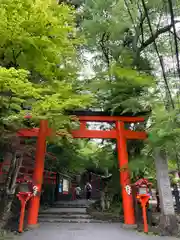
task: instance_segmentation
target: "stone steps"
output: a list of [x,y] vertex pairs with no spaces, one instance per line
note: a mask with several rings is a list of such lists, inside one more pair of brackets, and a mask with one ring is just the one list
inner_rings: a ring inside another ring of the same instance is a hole
[[67,202],[61,201],[55,202],[53,205],[54,208],[85,208],[91,203],[83,200],[74,200],[76,201],[71,201]]
[[44,218],[46,219],[41,218],[40,217],[39,222],[46,223],[103,223],[104,221],[92,219],[78,219],[80,218],[75,219],[71,218],[73,219],[68,218],[70,219],[58,218],[49,218],[51,219]]
[[57,215],[62,214],[60,215],[67,214],[86,214],[86,208],[50,208],[46,210],[40,212],[39,214],[59,214]]
[[39,217],[41,219],[50,218],[54,219],[58,218],[67,219],[92,219],[92,217],[90,215],[86,214],[64,214],[66,215],[62,214],[40,214]]
[[88,206],[86,205],[77,205],[67,204],[69,205],[61,204],[55,204],[54,203],[53,208],[85,208]]
[[92,217],[87,213],[86,208],[88,206],[89,202],[78,200],[80,201],[66,202],[57,202],[52,206],[54,207],[44,210],[40,211],[39,216],[39,222],[56,223],[101,223],[104,221],[92,219]]

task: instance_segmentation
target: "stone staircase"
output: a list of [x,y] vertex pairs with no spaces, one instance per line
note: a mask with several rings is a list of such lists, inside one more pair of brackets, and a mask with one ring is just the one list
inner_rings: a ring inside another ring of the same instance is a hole
[[75,200],[77,201],[61,202],[57,202],[50,208],[45,210],[41,210],[39,214],[39,222],[58,223],[100,223],[103,221],[92,219],[92,218],[86,211],[87,206],[91,203],[85,200]]

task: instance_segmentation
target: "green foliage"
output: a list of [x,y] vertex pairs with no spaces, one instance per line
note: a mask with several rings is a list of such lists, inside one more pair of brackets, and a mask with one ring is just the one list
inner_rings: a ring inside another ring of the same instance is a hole
[[180,125],[178,111],[176,110],[171,110],[167,111],[162,104],[156,104],[156,108],[155,106],[152,113],[152,118],[150,119],[151,125],[149,129],[148,146],[149,149],[161,148],[161,150],[163,150],[168,154],[168,158],[174,160],[177,164],[179,158],[179,154],[178,154],[180,147]]
[[49,124],[55,129],[59,129],[59,130],[63,131],[64,128],[67,128],[67,122],[69,126],[69,123],[70,117],[66,115],[65,116],[65,111],[69,109],[83,108],[84,106],[88,106],[92,103],[92,99],[90,95],[88,94],[83,94],[79,93],[79,94],[75,92],[72,86],[72,84],[67,84],[65,81],[61,82],[53,80],[55,81],[49,85],[45,85],[47,84],[41,86],[41,98],[37,101],[32,104],[32,114],[34,118],[36,118],[40,119],[45,118],[49,120]]
[[[150,71],[151,67],[148,60],[144,55],[140,54],[141,50],[140,37],[142,33],[139,25],[141,20],[139,16],[140,14],[137,1],[127,5],[129,5],[131,16],[127,10],[127,7],[124,0],[119,0],[114,2],[102,0],[93,1],[89,1],[85,1],[84,10],[84,18],[81,25],[82,29],[87,39],[86,49],[91,52],[95,53],[92,58],[91,66],[94,66],[94,78],[88,80],[89,85],[88,89],[94,93],[98,99],[98,106],[106,110],[115,111],[121,113],[127,111],[137,112],[138,111],[146,110],[150,107],[146,104],[146,100],[149,96],[149,88],[155,87],[154,86],[155,81]],[[134,23],[131,22],[133,17]]]
[[[74,13],[70,8],[65,5],[57,5],[55,1],[51,0],[40,1],[38,0],[31,1],[19,0],[8,1],[0,0],[0,33],[1,37],[0,44],[1,49],[0,52],[0,62],[2,66],[9,67],[18,67],[30,70],[34,77],[39,76],[45,80],[49,79],[53,80],[54,77],[61,79],[65,77],[67,78],[71,78],[74,69],[73,64],[75,63],[76,51],[74,46],[79,44],[79,41],[76,37],[76,32],[74,18]],[[67,71],[67,66],[70,67],[71,71]]]
[[177,112],[175,111],[171,111],[167,112],[162,105],[160,105],[156,108],[154,109],[152,117],[152,127],[149,133],[150,135],[149,141],[153,144],[157,146],[163,146],[164,144],[164,148],[165,150],[168,146],[166,145],[170,145],[173,146],[176,141],[176,144],[179,139],[180,129],[180,123],[177,118]]
[[59,129],[63,129],[69,121],[69,117],[64,117],[64,111],[76,107],[82,107],[86,104],[88,105],[90,99],[88,95],[79,95],[74,92],[71,84],[64,83],[55,81],[50,85],[33,83],[28,79],[29,75],[28,71],[22,69],[18,70],[12,68],[8,69],[4,68],[0,68],[0,77],[1,99],[1,122],[8,125],[16,124],[16,129],[20,127],[21,124],[23,124],[24,117],[28,112],[28,110],[22,110],[22,104],[29,104],[30,102],[32,108],[31,113],[35,122],[40,119],[44,118],[49,119],[49,123],[55,128]]
[[[104,40],[106,45],[106,42],[108,46],[110,46],[109,45],[113,47],[115,41],[119,41],[123,39],[124,35],[124,30],[131,26],[130,18],[129,18],[128,14],[125,10],[124,2],[121,0],[114,2],[114,3],[110,0],[99,0],[95,1],[89,0],[85,1],[84,12],[84,16],[85,16],[84,20],[82,24],[83,29],[87,35],[89,42],[94,50],[96,49],[94,48],[99,46],[96,44],[102,40]],[[106,32],[108,36],[104,36]],[[107,43],[106,41],[106,37],[107,37]],[[110,41],[111,39],[112,43]]]
[[130,159],[128,166],[131,172],[131,179],[133,183],[137,181],[136,180],[140,178],[144,178],[151,179],[150,181],[154,181],[152,182],[155,183],[156,175],[154,161],[154,159],[150,156],[145,155],[141,154],[135,158]]
[[28,81],[28,73],[27,71],[22,69],[18,70],[17,70],[13,68],[8,69],[4,68],[0,68],[0,85],[1,93],[0,106],[1,110],[0,111],[0,116],[1,126],[2,128],[2,124],[8,125],[14,122],[18,123],[20,121],[21,123],[23,119],[20,113],[21,113],[21,105],[25,102],[27,98],[32,98],[37,99],[40,95],[38,91],[33,85],[32,83]]
[[91,103],[91,96],[77,91],[78,86],[77,83],[78,73],[80,69],[77,59],[77,49],[83,40],[77,35],[77,31],[75,25],[75,17],[74,10],[66,5],[58,5],[54,0],[35,0],[31,1],[19,0],[0,0],[0,65],[3,67],[0,69],[1,105],[2,112],[1,113],[2,122],[6,121],[7,125],[15,123],[17,129],[23,122],[23,117],[27,114],[28,110],[22,110],[22,104],[31,108],[32,120],[36,125],[40,119],[45,118],[49,120],[50,125],[56,129],[63,130],[67,128],[70,118],[65,116],[65,111],[69,109],[80,108],[87,106]]
[[102,104],[101,106],[105,109],[109,109],[113,112],[114,111],[124,112],[129,111],[135,112],[145,110],[147,107],[147,102],[145,102],[145,98],[149,95],[149,88],[154,86],[154,78],[143,73],[137,71],[130,68],[124,68],[117,65],[114,65],[111,69],[110,73],[113,79],[112,81],[107,80],[107,73],[101,73],[93,80],[89,81],[89,89],[94,92],[99,100],[97,104]]
[[113,145],[110,143],[106,144],[105,144],[99,148],[97,152],[95,157],[96,157],[98,164],[99,168],[105,169],[106,168],[110,170],[116,165],[117,160],[115,155],[114,154]]
[[55,160],[47,160],[46,165],[47,163],[47,168],[55,170],[66,173],[68,172],[73,173],[71,172],[79,173],[84,171],[89,168],[94,169],[100,169],[103,171],[107,168],[112,168],[113,165],[114,167],[115,162],[115,158],[113,154],[112,146],[108,145],[104,147],[100,146],[95,142],[94,141],[78,140],[75,139],[70,142],[66,139],[65,139],[58,144],[60,145],[50,145],[49,144],[47,152],[51,152],[57,157],[57,161]]

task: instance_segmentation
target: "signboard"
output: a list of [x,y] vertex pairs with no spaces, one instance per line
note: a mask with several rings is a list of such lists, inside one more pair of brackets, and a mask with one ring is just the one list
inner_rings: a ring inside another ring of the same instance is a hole
[[63,193],[68,193],[69,191],[69,181],[67,179],[63,179]]
[[63,184],[61,182],[59,185],[59,193],[62,193],[63,189]]
[[143,187],[140,187],[139,190],[139,194],[147,194],[147,189]]

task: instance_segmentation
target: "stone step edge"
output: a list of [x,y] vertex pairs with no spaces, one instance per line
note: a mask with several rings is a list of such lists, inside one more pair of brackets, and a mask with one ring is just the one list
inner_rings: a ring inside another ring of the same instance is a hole
[[66,215],[48,215],[50,216],[44,215],[39,215],[39,218],[43,218],[43,219],[48,217],[49,218],[53,218],[54,219],[58,218],[67,219],[83,219],[81,220],[86,219],[93,219],[93,217],[89,215],[82,216],[78,216],[74,215],[75,216],[71,215],[70,216]]
[[39,215],[42,215],[40,214],[48,216],[51,215],[60,215],[58,216],[64,215],[68,215],[66,216],[73,215],[88,215],[88,213],[86,212],[57,212],[59,213],[55,212],[46,212],[48,213],[44,212],[40,212]]
[[86,220],[78,219],[80,220],[76,219],[77,220],[71,219],[68,220],[64,219],[52,219],[54,220],[50,219],[45,219],[47,220],[42,219],[38,219],[40,223],[44,223],[42,222],[47,223],[104,223],[106,222],[107,223],[112,221],[93,220],[95,219],[88,220],[90,219]]
[[56,204],[51,206],[54,208],[86,208],[89,206],[87,205],[78,206],[72,205],[58,205]]

